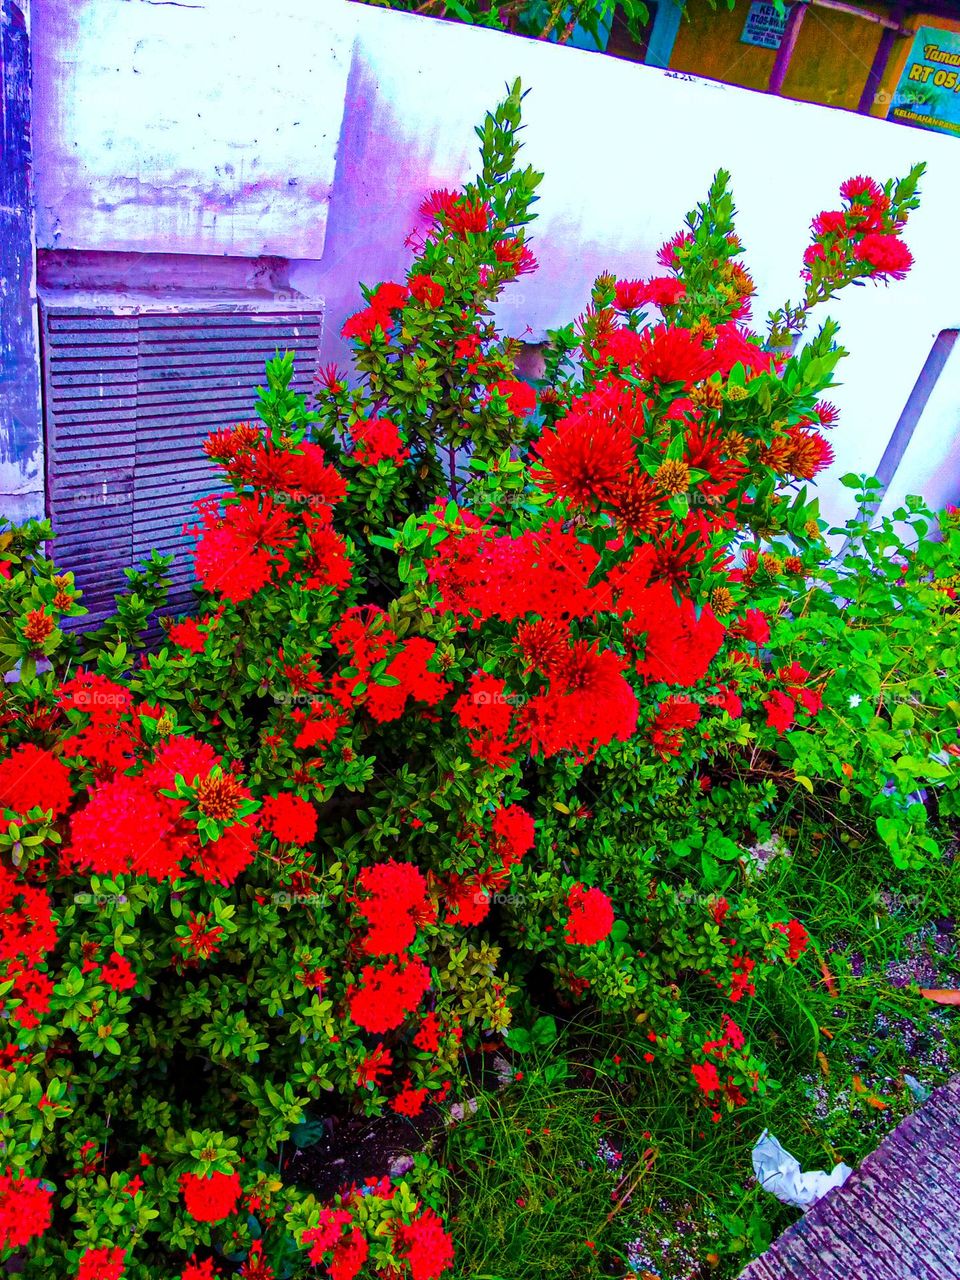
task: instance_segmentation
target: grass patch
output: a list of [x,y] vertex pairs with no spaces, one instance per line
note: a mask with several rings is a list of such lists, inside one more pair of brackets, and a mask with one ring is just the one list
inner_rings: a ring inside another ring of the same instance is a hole
[[782,830],[791,854],[773,858],[753,891],[784,904],[806,923],[812,947],[795,968],[780,968],[758,998],[732,1009],[765,1057],[778,1087],[716,1123],[692,1095],[680,1094],[643,1057],[646,1041],[637,1029],[576,1017],[561,1025],[556,1043],[511,1058],[514,1075],[499,1094],[479,1093],[477,1114],[450,1131],[446,1146],[448,1204],[460,1250],[458,1275],[476,1280],[584,1280],[588,1277],[732,1277],[797,1215],[753,1182],[750,1154],[757,1136],[767,1127],[809,1168],[830,1168],[840,1159],[856,1166],[917,1103],[918,1094],[944,1081],[960,1065],[960,1032],[955,1010],[936,1006],[919,995],[918,986],[960,986],[960,960],[954,923],[960,916],[960,864],[948,859],[919,873],[893,873],[885,849],[849,846],[787,826]]

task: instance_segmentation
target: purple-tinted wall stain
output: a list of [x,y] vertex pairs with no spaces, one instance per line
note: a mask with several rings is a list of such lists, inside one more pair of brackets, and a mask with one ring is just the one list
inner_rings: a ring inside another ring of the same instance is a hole
[[[359,41],[354,49],[347,85],[322,260],[291,262],[290,284],[308,297],[323,297],[326,315],[322,348],[322,360],[345,362],[351,352],[339,333],[345,319],[363,305],[358,282],[373,286],[385,280],[403,280],[417,251],[408,237],[428,231],[428,223],[419,215],[419,203],[436,187],[456,188],[476,175],[480,163],[477,139],[466,129],[458,150],[439,126],[413,132],[400,107],[392,101],[379,82],[376,70]],[[535,342],[543,341],[548,327],[556,327],[575,318],[569,306],[587,306],[594,277],[605,269],[630,277],[657,271],[654,248],[632,244],[613,246],[592,239],[574,219],[567,225],[555,220],[539,271],[506,287],[495,310],[497,322],[509,335]],[[537,224],[533,224],[531,246],[538,253]]]
[[347,345],[339,336],[344,319],[363,305],[358,282],[374,286],[384,280],[404,278],[413,254],[404,242],[413,228],[427,229],[417,212],[424,195],[437,186],[455,186],[470,176],[474,167],[473,146],[465,146],[459,155],[437,155],[432,137],[408,137],[402,118],[386,101],[359,47],[355,47],[348,77],[323,256],[319,263],[307,261],[291,264],[291,284],[307,294],[323,296],[327,316],[321,352],[324,361],[344,361],[349,355]]
[[34,258],[31,207],[30,69],[28,30],[21,9],[11,1],[0,6],[0,251],[0,514],[19,520],[43,515],[42,445],[38,354],[33,296]]

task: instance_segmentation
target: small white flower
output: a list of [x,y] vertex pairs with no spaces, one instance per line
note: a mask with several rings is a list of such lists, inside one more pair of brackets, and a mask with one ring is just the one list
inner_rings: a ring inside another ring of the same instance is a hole
[[849,696],[849,706],[852,708],[859,706],[862,701],[860,694],[854,694]]

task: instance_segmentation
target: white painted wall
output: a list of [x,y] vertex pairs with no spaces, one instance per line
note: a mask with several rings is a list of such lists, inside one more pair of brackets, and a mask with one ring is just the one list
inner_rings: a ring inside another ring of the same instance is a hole
[[[749,265],[758,282],[757,317],[800,291],[798,272],[812,214],[836,204],[838,183],[855,171],[886,178],[925,158],[924,201],[907,234],[918,264],[906,283],[853,290],[832,308],[852,356],[841,364],[833,474],[874,469],[938,331],[960,325],[960,258],[955,251],[956,211],[960,204],[960,148],[953,138],[568,49],[335,0],[192,0],[192,7],[139,0],[73,0],[66,21],[61,0],[34,0],[35,79],[42,104],[35,133],[41,246],[248,255],[271,253],[296,259],[290,284],[327,304],[326,359],[344,355],[337,336],[342,318],[357,306],[356,279],[372,283],[401,273],[410,255],[401,247],[423,193],[435,185],[453,185],[473,173],[476,151],[473,127],[517,74],[528,87],[524,160],[546,170],[533,236],[542,271],[518,283],[500,318],[518,336],[529,324],[535,336],[572,318],[584,307],[592,278],[605,268],[630,277],[653,270],[655,249],[676,230],[719,166],[731,169]],[[850,509],[847,494],[828,478],[822,488],[824,510],[835,519]],[[953,437],[924,446],[947,457]]]

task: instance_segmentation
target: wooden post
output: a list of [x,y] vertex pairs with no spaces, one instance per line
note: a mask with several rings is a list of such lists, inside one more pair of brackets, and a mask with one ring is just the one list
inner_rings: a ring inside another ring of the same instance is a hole
[[804,17],[806,8],[806,0],[796,0],[791,8],[783,37],[770,76],[767,91],[772,94],[780,95]]
[[0,514],[16,521],[44,517],[44,468],[35,287],[35,256],[30,127],[31,84],[28,27],[22,3],[0,0],[0,155],[0,276],[5,286],[0,292]]
[[864,87],[857,109],[858,113],[869,114],[881,82],[886,71],[890,56],[896,41],[902,34],[902,24],[905,10],[897,6],[891,13],[891,17],[897,24],[896,28],[889,26],[884,26]]

